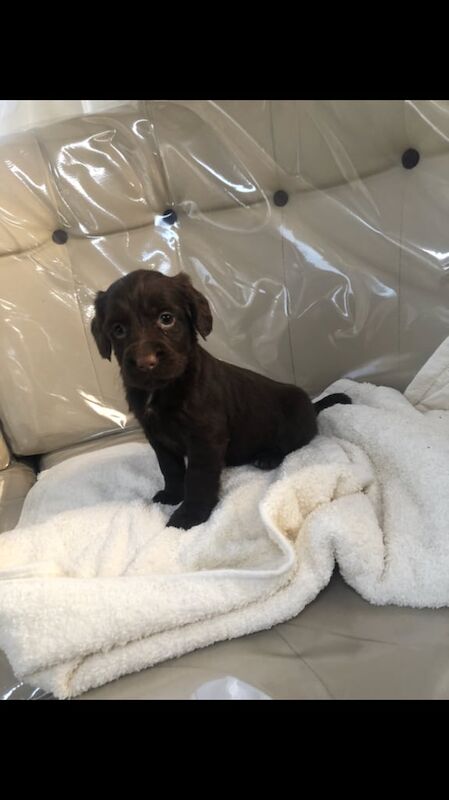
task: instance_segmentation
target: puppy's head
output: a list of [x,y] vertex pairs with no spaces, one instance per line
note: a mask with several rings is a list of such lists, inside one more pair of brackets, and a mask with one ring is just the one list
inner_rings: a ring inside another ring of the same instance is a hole
[[95,302],[95,315],[91,324],[91,330],[102,358],[110,359],[113,351],[120,366],[125,385],[138,388],[151,389],[178,378],[185,370],[197,339],[197,332],[205,339],[212,329],[212,314],[207,300],[201,293],[194,289],[188,276],[183,273],[171,278],[154,271],[137,270],[114,282],[107,291],[98,293]]

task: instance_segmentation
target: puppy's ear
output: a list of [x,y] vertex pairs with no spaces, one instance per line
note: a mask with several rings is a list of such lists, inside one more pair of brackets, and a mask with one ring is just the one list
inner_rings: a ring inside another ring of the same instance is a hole
[[213,325],[213,320],[210,307],[206,297],[194,288],[189,277],[186,273],[181,273],[176,276],[173,279],[181,290],[185,299],[187,310],[196,331],[205,339],[211,333]]
[[100,290],[97,294],[95,301],[95,315],[92,320],[91,325],[91,331],[96,343],[101,356],[106,359],[111,360],[111,343],[109,338],[104,331],[105,311],[107,293]]

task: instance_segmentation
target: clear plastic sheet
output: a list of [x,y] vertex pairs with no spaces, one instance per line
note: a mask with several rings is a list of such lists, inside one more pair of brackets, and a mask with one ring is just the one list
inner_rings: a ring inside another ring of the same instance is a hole
[[15,455],[48,454],[136,425],[127,412],[116,364],[101,360],[89,331],[95,293],[128,271],[143,267],[173,275],[184,269],[212,304],[215,327],[205,346],[217,356],[283,381],[296,382],[315,396],[339,376],[403,388],[449,332],[449,191],[449,101],[263,101],[145,100],[117,102],[116,107],[105,107],[101,101],[61,101],[53,116],[49,104],[33,115],[30,106],[0,107],[0,191],[0,418],[5,437]]
[[54,700],[53,695],[39,688],[33,687],[17,679],[14,675],[10,667],[4,654],[0,651],[0,701],[7,700]]
[[47,692],[41,689],[32,687],[21,682],[19,682],[13,685],[0,696],[0,700],[57,700],[54,696]]
[[231,676],[225,678],[219,679],[205,683],[196,689],[192,696],[191,700],[270,700],[271,698],[262,691],[235,677]]
[[296,382],[315,395],[340,375],[403,387],[448,331],[447,160],[449,101],[182,101],[120,101],[120,106],[5,135],[0,140],[0,309],[1,360],[0,415],[7,440],[16,454],[46,453],[134,425],[127,413],[116,365],[100,360],[89,330],[95,293],[129,270],[143,267],[173,274],[185,269],[212,303],[215,328],[206,346],[217,355],[282,380]]

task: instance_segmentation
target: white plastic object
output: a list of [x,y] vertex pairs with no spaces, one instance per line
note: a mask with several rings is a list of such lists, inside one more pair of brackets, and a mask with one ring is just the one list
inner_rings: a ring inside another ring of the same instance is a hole
[[260,690],[233,676],[227,676],[227,677],[208,682],[199,686],[193,694],[191,699],[198,700],[270,700],[271,698]]

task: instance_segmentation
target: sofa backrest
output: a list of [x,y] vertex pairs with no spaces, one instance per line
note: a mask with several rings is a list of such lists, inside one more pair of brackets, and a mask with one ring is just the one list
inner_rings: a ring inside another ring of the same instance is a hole
[[95,293],[126,272],[143,267],[172,275],[184,269],[208,298],[214,311],[214,330],[205,347],[218,356],[284,381],[297,382],[314,395],[341,375],[404,388],[433,349],[449,334],[448,276],[449,272],[449,101],[182,101],[132,101],[115,109],[60,122],[0,139],[0,417],[7,438],[15,454],[44,453],[135,424],[127,412],[116,364],[101,360],[89,331]]

